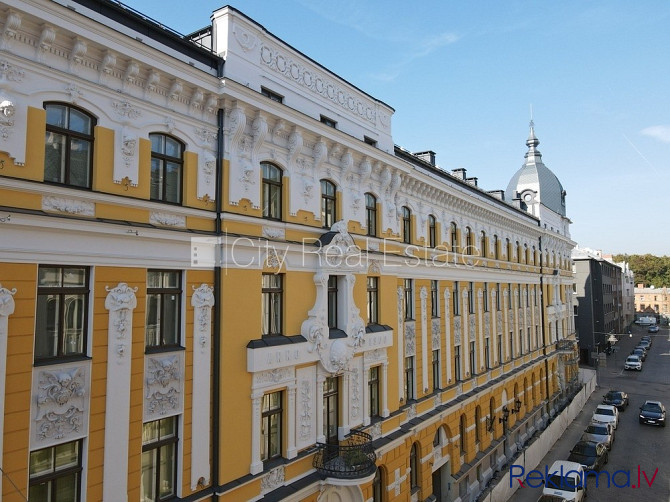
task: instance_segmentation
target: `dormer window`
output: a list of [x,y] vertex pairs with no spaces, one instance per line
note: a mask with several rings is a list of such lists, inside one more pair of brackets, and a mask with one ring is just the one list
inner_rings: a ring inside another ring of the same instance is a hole
[[365,143],[374,147],[378,146],[377,145],[377,141],[367,136],[364,136],[364,141]]
[[337,128],[337,122],[334,120],[327,117],[323,115],[320,116],[320,121],[326,125],[333,128]]
[[264,87],[261,87],[261,94],[266,97],[267,97],[273,101],[280,103],[284,103],[283,102],[284,97]]

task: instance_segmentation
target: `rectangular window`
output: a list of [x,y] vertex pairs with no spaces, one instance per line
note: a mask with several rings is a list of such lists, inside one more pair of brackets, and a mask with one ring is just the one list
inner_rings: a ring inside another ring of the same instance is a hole
[[489,310],[488,297],[488,283],[485,282],[483,286],[483,306],[484,312],[488,312]]
[[181,284],[181,271],[171,271],[149,270],[147,280],[146,344],[146,348],[157,347],[178,346],[180,342],[180,327],[181,297],[182,293]]
[[282,452],[282,415],[283,409],[282,405],[283,397],[281,390],[264,395],[262,405],[261,434],[261,460],[265,461],[281,456]]
[[502,334],[498,334],[498,339],[497,337],[498,343],[498,348],[497,346],[498,352],[498,364],[502,364],[503,360],[503,347]]
[[522,355],[523,353],[523,330],[521,327],[519,330],[518,349],[519,355]]
[[262,317],[262,336],[280,335],[283,334],[283,274],[262,274],[262,301],[261,305]]
[[431,317],[435,318],[439,317],[439,297],[438,280],[431,280]]
[[30,476],[28,497],[30,501],[80,501],[82,462],[82,441],[79,440],[30,452],[29,478]]
[[496,283],[496,310],[499,311],[501,310],[501,287],[500,283]]
[[337,124],[337,122],[323,115],[320,116],[320,121],[326,125],[333,128],[336,128]]
[[377,145],[377,141],[367,136],[364,136],[364,142],[369,145],[376,147]]
[[89,269],[85,267],[74,267],[40,266],[38,274],[37,304],[35,334],[35,361],[44,361],[60,358],[66,358],[86,355],[87,345],[87,337],[89,282]]
[[490,359],[490,338],[487,337],[485,340],[485,366],[486,370],[491,368]]
[[509,349],[510,359],[514,358],[514,352],[513,337],[513,333],[511,330],[509,333]]
[[415,394],[414,387],[415,389],[414,378],[414,356],[410,356],[405,358],[405,393],[407,401],[415,399]]
[[367,304],[368,324],[379,324],[379,292],[378,285],[379,277],[367,277]]
[[368,388],[369,398],[369,417],[378,417],[380,414],[380,389],[379,370],[379,366],[369,368]]
[[529,352],[531,348],[531,327],[528,327],[527,330],[527,345]]
[[453,314],[454,316],[458,316],[460,315],[459,284],[458,282],[454,282],[453,299]]
[[475,313],[475,302],[474,287],[474,283],[470,281],[469,286],[468,296],[469,308],[469,313],[471,314]]
[[508,295],[508,309],[512,309],[513,308],[512,297],[513,290],[512,289],[512,285],[511,283],[507,285],[509,286],[507,297]]
[[432,377],[433,389],[436,390],[440,388],[440,363],[439,350],[432,350]]
[[455,348],[454,355],[455,380],[458,381],[462,380],[461,367],[461,362],[460,345],[456,345]]
[[476,360],[476,353],[475,342],[471,340],[470,345],[470,372],[471,376],[473,376],[477,374]]
[[338,276],[329,276],[327,289],[328,321],[328,328],[338,328]]
[[414,319],[414,307],[413,300],[414,302],[413,287],[413,279],[404,279],[404,284],[405,316],[405,320],[410,320]]
[[283,96],[280,95],[264,87],[261,87],[261,94],[269,98],[273,101],[280,103],[283,103]]
[[152,502],[170,499],[176,495],[178,426],[178,417],[170,417],[143,424],[142,443],[141,476],[141,485],[140,502]]

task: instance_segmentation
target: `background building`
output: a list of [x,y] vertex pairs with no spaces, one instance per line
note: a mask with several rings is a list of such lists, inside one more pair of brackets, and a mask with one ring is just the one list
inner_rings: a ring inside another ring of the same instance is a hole
[[670,319],[670,289],[666,288],[644,287],[644,284],[639,284],[634,288],[635,300],[635,311],[637,316],[652,314],[657,318],[657,322],[667,324]]
[[623,283],[621,267],[603,258],[601,252],[585,248],[575,248],[572,253],[572,257],[575,274],[575,287],[576,307],[575,322],[580,352],[580,361],[584,364],[594,364],[594,354],[603,351],[608,344],[609,334],[621,334],[628,326],[622,314],[623,296],[622,291]]
[[0,388],[5,397],[1,415],[2,498],[16,501],[19,491],[33,499],[130,500],[379,500],[471,500],[550,416],[576,378],[572,250],[563,186],[542,162],[532,124],[524,163],[504,192],[483,190],[462,170],[447,172],[436,165],[433,151],[412,153],[395,146],[391,133],[394,109],[342,79],[229,6],[213,12],[211,26],[185,37],[113,1],[8,1],[2,11],[0,178]]

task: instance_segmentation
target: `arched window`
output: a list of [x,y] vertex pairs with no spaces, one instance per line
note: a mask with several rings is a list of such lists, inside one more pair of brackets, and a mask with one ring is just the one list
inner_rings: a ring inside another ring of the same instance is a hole
[[150,198],[159,201],[180,204],[182,199],[183,145],[181,141],[161,133],[153,133],[149,135],[151,143],[151,175]]
[[536,263],[536,249],[534,245],[532,248],[532,263],[535,267]]
[[334,184],[327,180],[321,180],[321,215],[322,223],[324,228],[329,228],[337,221],[336,206],[336,188]]
[[420,478],[419,473],[419,457],[418,444],[413,442],[410,452],[410,489],[413,490],[419,487]]
[[402,206],[402,238],[404,243],[411,244],[411,210],[406,206]]
[[512,261],[513,255],[513,251],[511,241],[508,239],[506,239],[506,247],[507,257],[507,261]]
[[521,259],[522,255],[521,247],[518,241],[516,241],[517,260],[518,263],[521,263]]
[[384,497],[385,488],[386,486],[385,473],[383,467],[378,467],[373,480],[372,487],[372,502],[384,502],[385,498]]
[[65,104],[55,103],[45,103],[46,117],[45,152],[44,181],[91,189],[93,148],[94,140],[93,134],[96,121],[93,116],[79,109]]
[[283,171],[278,167],[269,163],[261,163],[262,173],[262,216],[268,219],[281,220],[282,216],[282,185]]
[[475,409],[475,439],[478,443],[481,439],[481,409],[478,405]]
[[377,204],[376,197],[370,193],[366,193],[365,196],[366,210],[367,236],[377,236]]
[[459,248],[458,243],[458,231],[457,226],[455,222],[452,222],[450,226],[451,251],[453,253],[457,253]]
[[488,243],[485,230],[481,232],[480,241],[480,255],[485,258],[489,257],[488,256]]
[[429,247],[434,248],[436,245],[436,219],[432,214],[428,216],[428,243]]
[[524,259],[526,264],[529,264],[530,262],[530,258],[529,249],[527,245],[528,244],[524,244]]
[[489,419],[490,423],[488,431],[494,431],[496,421],[495,412],[495,398],[491,396],[489,404]]
[[494,258],[497,260],[501,259],[500,258],[500,252],[499,245],[500,247],[499,239],[497,235],[494,235],[493,240],[494,254]]
[[467,451],[467,438],[466,440],[467,423],[466,414],[461,414],[459,423],[460,445],[461,452],[464,453]]
[[470,255],[474,254],[474,238],[473,233],[470,227],[466,227],[466,247],[465,254]]

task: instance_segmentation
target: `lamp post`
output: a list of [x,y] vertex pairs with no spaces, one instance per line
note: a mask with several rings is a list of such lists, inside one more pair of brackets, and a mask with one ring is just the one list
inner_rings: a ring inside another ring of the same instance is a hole
[[505,404],[502,409],[502,417],[499,418],[499,423],[503,423],[503,447],[506,457],[507,455],[507,423],[510,413],[510,411]]

